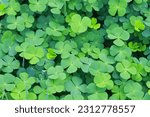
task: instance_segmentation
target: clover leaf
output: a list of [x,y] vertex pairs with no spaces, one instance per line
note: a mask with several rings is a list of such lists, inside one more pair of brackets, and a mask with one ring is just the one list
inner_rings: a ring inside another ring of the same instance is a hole
[[34,93],[29,91],[29,90],[35,82],[35,78],[33,77],[29,77],[29,75],[27,73],[23,72],[19,74],[20,78],[16,78],[15,81],[16,87],[12,90],[11,94],[12,98],[18,100],[19,99],[23,100],[24,98],[25,100],[30,99],[35,100],[37,97]]
[[10,73],[14,71],[12,70],[18,69],[20,66],[20,62],[13,57],[12,57],[8,55],[7,55],[3,57],[2,60],[3,64],[2,62],[2,69],[0,69],[4,72]]
[[48,35],[57,36],[55,37],[62,36],[64,31],[65,31],[65,27],[55,22],[51,21],[49,24],[50,27],[48,27],[46,28],[46,32]]
[[[79,34],[85,32],[91,24],[91,22],[90,18],[86,17],[83,17],[83,18],[78,14],[73,14],[71,17],[69,22],[68,22],[70,26],[72,31],[75,33]],[[77,24],[79,25],[76,25]]]
[[99,11],[99,9],[103,7],[103,2],[98,0],[87,0],[85,1],[84,2],[85,8],[88,12],[92,12],[92,10]]
[[57,54],[61,54],[61,58],[68,58],[70,56],[72,49],[71,45],[61,41],[60,41],[56,43],[55,48],[57,48],[53,51]]
[[29,8],[32,10],[30,11],[37,12],[35,11],[42,12],[46,9],[46,5],[48,1],[46,0],[29,0]]
[[43,29],[44,31],[47,27],[49,23],[50,17],[51,16],[46,16],[42,15],[38,17],[40,18],[37,19],[37,24],[36,25],[38,29]]
[[[137,62],[136,60],[136,63],[142,65],[144,70],[148,73],[150,72],[150,63],[146,58],[142,57],[141,56]],[[134,60],[135,60],[135,59],[134,58]]]
[[19,78],[16,78],[15,81],[16,87],[20,88],[27,91],[28,90],[29,90],[36,81],[34,77],[29,77],[29,75],[25,72],[23,72],[19,74]]
[[110,55],[115,57],[116,62],[117,61],[121,61],[125,59],[130,57],[132,53],[131,49],[129,47],[125,46],[119,47],[115,45],[113,45],[112,47],[111,45],[110,51]]
[[2,43],[1,45],[0,43],[0,46],[2,50],[4,53],[8,53],[8,55],[12,56],[16,55],[15,47],[19,44],[15,43],[16,34],[15,36],[11,31],[5,31],[3,34],[1,39]]
[[87,91],[89,95],[88,94],[88,99],[91,100],[107,100],[108,99],[108,95],[105,91],[105,89],[99,88],[93,83],[90,83],[87,87]]
[[23,18],[24,24],[26,28],[28,28],[32,27],[32,25],[34,21],[34,17],[29,15],[26,13],[22,13],[21,17]]
[[98,59],[99,58],[100,50],[100,49],[94,46],[89,43],[84,43],[82,48],[81,49],[84,54],[88,54],[90,56],[95,59]]
[[110,96],[110,100],[120,100],[118,99],[122,100],[125,100],[126,98],[126,94],[124,92],[124,86],[119,86],[115,85],[112,89],[112,93],[113,93],[111,97]]
[[65,69],[67,68],[67,72],[69,73],[73,73],[77,71],[77,69],[81,67],[82,64],[79,58],[73,55],[68,58],[62,60],[61,62],[61,66]]
[[44,41],[45,32],[41,30],[37,30],[36,32],[30,31],[26,32],[26,35],[25,42],[28,42],[30,44],[37,45],[35,46],[41,45]]
[[110,15],[115,16],[115,15],[118,11],[118,16],[124,16],[126,12],[127,5],[127,1],[125,0],[109,0],[108,5],[109,3],[109,11]]
[[20,56],[28,60],[30,60],[31,65],[32,64],[35,64],[39,62],[41,60],[38,60],[44,56],[44,53],[43,48],[39,47],[36,47],[32,45],[30,45],[27,43],[22,43],[21,45],[16,47],[16,50],[17,52],[21,52]]
[[47,56],[48,59],[52,59],[56,58],[57,54],[55,53],[53,49],[49,48],[48,47],[48,52],[46,56]]
[[[8,3],[7,2],[8,5],[6,11],[7,14],[10,15],[16,15],[18,11],[19,12],[20,11],[20,7],[21,7],[19,3],[20,2],[18,2],[14,0],[7,1]],[[5,2],[5,4],[6,4],[6,3]]]
[[48,68],[47,72],[48,76],[48,78],[53,79],[60,79],[64,80],[66,77],[66,75],[62,66],[57,66],[53,67],[53,66],[49,68]]
[[86,84],[82,84],[83,81],[78,77],[72,77],[71,79],[65,82],[65,87],[66,91],[70,92],[72,96],[73,95],[80,95],[81,93],[85,93],[86,91]]
[[7,74],[3,75],[0,75],[0,88],[3,92],[4,94],[5,90],[8,91],[12,91],[15,87],[14,80],[15,82],[15,77],[11,74]]
[[103,68],[101,66],[101,62],[99,61],[92,61],[92,62],[89,67],[89,70],[90,74],[94,75],[94,76],[100,72],[104,71],[103,70]]
[[82,1],[80,0],[72,0],[68,2],[68,5],[69,9],[73,10],[78,9],[76,10],[81,10],[81,9],[83,5],[82,6]]
[[6,6],[4,3],[1,3],[0,6],[0,16],[4,15],[6,12],[5,10]]
[[132,50],[134,52],[139,51],[139,52],[147,50],[146,49],[146,45],[142,45],[142,43],[134,42],[129,42],[128,45]]
[[144,30],[142,33],[143,36],[147,38],[150,37],[150,29],[146,29],[148,30]]
[[90,28],[97,29],[99,29],[101,25],[100,23],[97,23],[97,19],[96,18],[92,18],[91,20],[91,24]]
[[138,72],[134,75],[132,75],[132,79],[136,81],[140,81],[144,78],[143,77],[147,75],[146,71],[144,70],[144,66],[141,64],[132,64],[136,67],[134,68],[138,68],[137,71]]
[[47,81],[46,79],[47,92],[50,94],[58,93],[64,91],[65,89],[64,82],[66,81],[62,80],[56,79],[55,80],[49,79]]
[[130,21],[132,25],[133,26],[134,26],[135,31],[141,32],[140,31],[140,30],[144,30],[145,28],[145,26],[143,22],[143,18],[139,16],[138,17],[132,16],[130,17]]
[[9,29],[13,29],[11,30],[17,29],[18,31],[22,31],[26,28],[24,27],[28,28],[32,27],[32,23],[34,22],[34,18],[31,16],[30,16],[26,13],[22,13],[22,15],[20,16],[15,17],[14,15],[9,15],[7,18],[7,24],[8,22],[7,28]]
[[90,65],[89,70],[92,75],[95,75],[99,72],[106,72],[111,73],[114,69],[115,68],[111,65],[115,63],[114,58],[109,56],[108,55],[108,51],[104,49],[98,54],[98,58],[101,60],[97,61],[93,61]]
[[129,39],[130,35],[130,34],[121,27],[117,26],[116,24],[112,24],[107,30],[108,38],[112,40],[116,39],[115,40],[113,43],[118,46],[123,46],[124,45],[124,41],[127,41]]
[[50,6],[51,10],[52,13],[56,14],[60,14],[62,8],[65,3],[65,1],[59,0],[49,0],[48,5]]
[[55,96],[50,94],[50,96],[47,92],[47,88],[46,90],[45,87],[41,87],[43,86],[39,87],[41,86],[35,86],[33,89],[34,93],[37,94],[38,94],[38,100],[56,100],[56,97]]
[[144,55],[146,55],[149,60],[150,57],[150,50],[149,52],[150,48],[150,47],[149,47],[145,50]]
[[123,23],[123,28],[129,32],[130,33],[134,33],[134,28],[131,24],[129,20]]
[[13,99],[18,100],[36,100],[37,98],[37,97],[34,93],[30,92],[26,93],[26,91],[24,91],[20,88],[18,88],[20,87],[16,88],[12,91],[11,96]]
[[[114,71],[114,67],[112,66],[115,62],[114,58],[108,55],[109,54],[108,51],[104,49],[101,52],[99,55],[100,60],[102,60],[100,61],[101,62],[101,66],[104,69],[102,70],[103,72],[108,72],[108,73],[111,73],[112,71]],[[101,61],[102,61],[102,62]]]
[[129,80],[130,81],[126,82],[126,85],[124,87],[124,91],[126,95],[129,99],[135,100],[139,100],[143,98],[144,94],[143,90],[142,92],[142,87],[139,83]]
[[117,63],[116,68],[117,71],[121,73],[120,74],[121,78],[126,79],[132,78],[131,77],[131,75],[135,75],[137,72],[136,68],[134,66],[133,67],[131,62],[127,60],[123,60],[121,63]]
[[144,20],[146,21],[142,21],[146,24],[144,25],[150,26],[150,17],[148,17]]
[[15,17],[14,15],[9,15],[7,18],[7,24],[8,22],[7,28],[9,29],[13,29],[11,30],[17,29],[19,31],[23,31],[25,28],[24,24],[24,20],[23,17],[17,16],[19,17]]
[[87,57],[83,57],[82,59],[81,57],[81,61],[82,63],[81,68],[83,72],[88,73],[90,68],[91,63],[92,65],[93,60],[92,59]]
[[107,88],[108,90],[112,89],[112,88],[114,84],[112,80],[111,81],[111,77],[110,74],[106,73],[105,73],[100,72],[96,74],[94,78],[94,83],[95,83],[97,87],[102,88]]

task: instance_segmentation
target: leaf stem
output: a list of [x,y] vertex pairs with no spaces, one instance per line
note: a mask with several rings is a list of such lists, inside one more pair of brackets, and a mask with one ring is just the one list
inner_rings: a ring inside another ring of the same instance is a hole
[[22,64],[23,69],[25,64],[25,59],[23,57]]

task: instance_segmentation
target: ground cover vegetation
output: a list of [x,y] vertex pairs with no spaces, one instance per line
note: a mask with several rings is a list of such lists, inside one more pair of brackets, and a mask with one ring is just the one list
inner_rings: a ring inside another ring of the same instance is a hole
[[0,99],[3,100],[149,100],[150,98],[150,0],[0,0]]

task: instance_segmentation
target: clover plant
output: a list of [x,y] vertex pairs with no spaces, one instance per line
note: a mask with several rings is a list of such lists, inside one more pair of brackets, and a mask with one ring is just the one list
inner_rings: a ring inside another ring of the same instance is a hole
[[0,100],[150,100],[150,21],[150,0],[0,0]]

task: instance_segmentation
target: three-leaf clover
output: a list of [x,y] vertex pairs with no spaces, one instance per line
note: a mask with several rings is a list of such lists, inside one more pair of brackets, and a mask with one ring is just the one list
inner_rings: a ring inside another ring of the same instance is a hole
[[26,35],[25,42],[28,42],[29,44],[36,45],[36,46],[41,45],[44,41],[45,32],[41,30],[37,30],[36,32],[30,31],[26,32]]
[[57,54],[53,51],[55,50],[51,48],[48,48],[48,51],[46,57],[47,55],[47,59],[52,59],[56,58]]
[[99,9],[103,7],[103,2],[99,0],[85,0],[83,4],[84,4],[85,8],[88,12],[92,12],[93,8],[95,11],[99,11]]
[[5,90],[8,91],[12,91],[15,87],[14,80],[15,82],[15,77],[11,74],[6,74],[4,75],[0,75],[0,90],[2,90],[4,94]]
[[112,89],[112,88],[114,84],[112,80],[111,81],[111,77],[109,73],[104,73],[100,72],[96,74],[94,78],[94,83],[95,83],[97,87],[102,88],[107,88],[108,90]]
[[124,87],[124,91],[126,96],[130,99],[135,100],[139,100],[143,98],[144,94],[143,90],[142,92],[142,86],[138,83],[130,80],[128,81],[127,81]]
[[90,74],[94,75],[94,76],[100,72],[104,71],[103,70],[102,66],[101,68],[101,63],[103,62],[97,61],[92,61],[92,62],[89,67],[89,70]]
[[132,50],[134,52],[139,51],[139,52],[147,50],[146,49],[146,45],[143,45],[143,44],[139,42],[140,43],[136,42],[129,42],[128,45]]
[[4,15],[6,13],[5,8],[6,8],[6,4],[2,3],[0,5],[0,16]]
[[40,61],[40,57],[41,59],[44,55],[44,51],[43,48],[39,47],[35,47],[34,45],[30,45],[27,43],[22,43],[21,45],[16,47],[16,51],[19,52],[21,52],[20,56],[28,60],[30,60],[30,64],[35,64],[39,62]]
[[76,9],[79,10],[81,9],[83,5],[82,4],[82,0],[72,0],[68,2],[68,5],[69,9],[74,10]]
[[64,31],[65,31],[65,27],[53,21],[50,21],[49,25],[50,26],[46,28],[46,32],[48,35],[57,36],[55,37],[62,36]]
[[66,0],[49,0],[48,5],[50,6],[51,10],[52,13],[55,14],[60,14],[61,12],[61,10],[63,6],[64,5]]
[[96,18],[92,18],[91,20],[91,24],[90,28],[97,29],[99,29],[101,25],[100,23],[97,23],[97,19]]
[[54,52],[57,54],[61,54],[61,58],[64,58],[62,59],[67,58],[71,55],[72,48],[71,45],[61,41],[60,41],[56,43]]
[[85,93],[86,91],[87,84],[86,86],[86,84],[82,84],[83,80],[82,82],[82,78],[81,80],[80,78],[75,76],[76,77],[73,77],[69,80],[65,82],[65,87],[66,91],[70,92],[72,96],[73,95],[80,95],[81,93]]
[[112,97],[111,95],[109,99],[112,100],[120,100],[118,99],[123,100],[127,99],[126,98],[126,94],[124,92],[124,85],[119,86],[115,85],[112,89],[113,90],[111,90],[113,94],[112,93]]
[[87,57],[83,57],[82,59],[81,57],[81,61],[82,63],[81,68],[83,72],[88,73],[89,71],[90,66],[93,61],[93,59]]
[[42,84],[41,86],[35,86],[33,89],[34,93],[38,95],[38,100],[56,100],[56,97],[53,95],[48,93],[47,88],[46,90],[46,86],[45,88]]
[[96,47],[89,43],[84,43],[82,48],[81,49],[83,53],[87,54],[92,57],[92,58],[97,59],[99,58],[100,50],[100,49]]
[[24,27],[28,28],[32,27],[32,25],[34,21],[34,20],[33,16],[30,16],[26,13],[22,13],[21,16],[14,17],[16,16],[14,15],[9,15],[7,18],[7,24],[8,22],[7,28],[10,29],[14,29],[12,30],[17,29],[18,31],[22,31],[26,28]]
[[118,16],[124,16],[126,12],[127,2],[126,0],[109,0],[108,5],[109,3],[109,11],[110,15],[115,16],[118,11]]
[[[9,4],[8,5],[6,9],[6,13],[9,15],[16,15],[18,11],[19,12],[20,11],[20,7],[21,7],[19,3],[20,2],[18,2],[15,0],[12,0],[8,1],[4,4]],[[7,3],[7,2],[8,2],[9,3]]]
[[34,17],[29,15],[26,13],[22,13],[21,16],[23,19],[25,27],[28,28],[32,27],[32,25],[34,21]]
[[129,47],[125,46],[119,47],[115,45],[112,45],[110,48],[110,55],[115,57],[116,62],[117,61],[121,61],[130,57],[132,53],[131,49]]
[[20,100],[26,99],[24,100],[30,99],[31,101],[31,99],[35,100],[37,97],[34,93],[29,91],[29,90],[36,81],[34,77],[29,77],[29,75],[25,72],[21,72],[23,73],[20,73],[19,77],[15,79],[15,81],[16,87],[12,90],[11,95],[13,99],[22,99]]
[[22,88],[16,87],[18,88],[13,89],[11,93],[11,97],[16,100],[36,100],[37,98],[36,94],[32,92],[27,92],[22,89]]
[[6,31],[4,32],[3,33],[1,40],[2,43],[0,45],[1,48],[4,53],[8,53],[8,55],[12,56],[16,55],[15,47],[18,45],[15,40],[16,37],[17,36],[10,31]]
[[120,74],[121,78],[126,79],[132,78],[131,77],[131,75],[135,75],[137,72],[136,68],[133,66],[131,62],[127,60],[123,60],[121,63],[117,63],[116,68],[116,69]]
[[108,95],[105,91],[105,89],[97,87],[94,83],[90,83],[87,87],[87,93],[89,94],[88,97],[89,100],[107,100],[108,99]]
[[65,90],[64,82],[66,81],[58,79],[52,80],[53,79],[48,79],[46,80],[47,92],[48,94],[52,94],[61,92]]
[[0,69],[4,72],[10,73],[14,71],[12,70],[18,69],[20,66],[20,62],[13,57],[12,57],[8,55],[5,56],[1,59],[3,60],[0,60],[2,63],[0,63],[1,65],[0,66],[2,66],[2,69]]
[[46,9],[46,5],[48,1],[46,0],[29,0],[29,8],[32,10],[30,11],[37,12],[35,11],[42,12]]
[[99,55],[99,57],[101,61],[100,61],[102,69],[103,69],[102,72],[106,72],[110,73],[114,71],[114,69],[113,65],[115,62],[114,58],[113,57],[108,55],[110,53],[105,49],[103,49]]
[[20,76],[15,79],[15,83],[17,87],[25,90],[29,90],[35,82],[36,82],[35,77],[31,77],[25,72],[23,72],[18,75]]
[[82,64],[79,58],[73,55],[68,58],[62,60],[61,62],[61,66],[65,69],[67,68],[67,72],[69,73],[73,73],[77,71],[77,69],[81,67]]
[[127,41],[129,39],[130,35],[130,34],[121,27],[117,26],[116,24],[112,24],[106,31],[107,31],[108,37],[110,39],[115,41],[113,43],[118,46],[123,46],[124,45],[124,41]]
[[53,66],[49,68],[48,67],[47,74],[48,74],[48,78],[53,79],[59,79],[64,80],[66,77],[66,75],[62,66],[57,66],[53,67]]
[[145,28],[145,26],[143,22],[143,18],[139,16],[138,17],[132,16],[130,18],[131,25],[134,26],[134,29],[139,32],[141,31],[139,30],[144,30]]
[[90,25],[91,25],[91,22],[90,18],[86,17],[86,16],[82,18],[79,14],[73,14],[68,22],[70,26],[72,31],[75,33],[79,34],[85,32]]
[[14,29],[12,30],[17,29],[19,31],[23,31],[25,28],[24,24],[24,20],[23,17],[20,16],[16,17],[13,15],[9,15],[7,18],[7,24],[8,22],[7,28],[10,29]]

